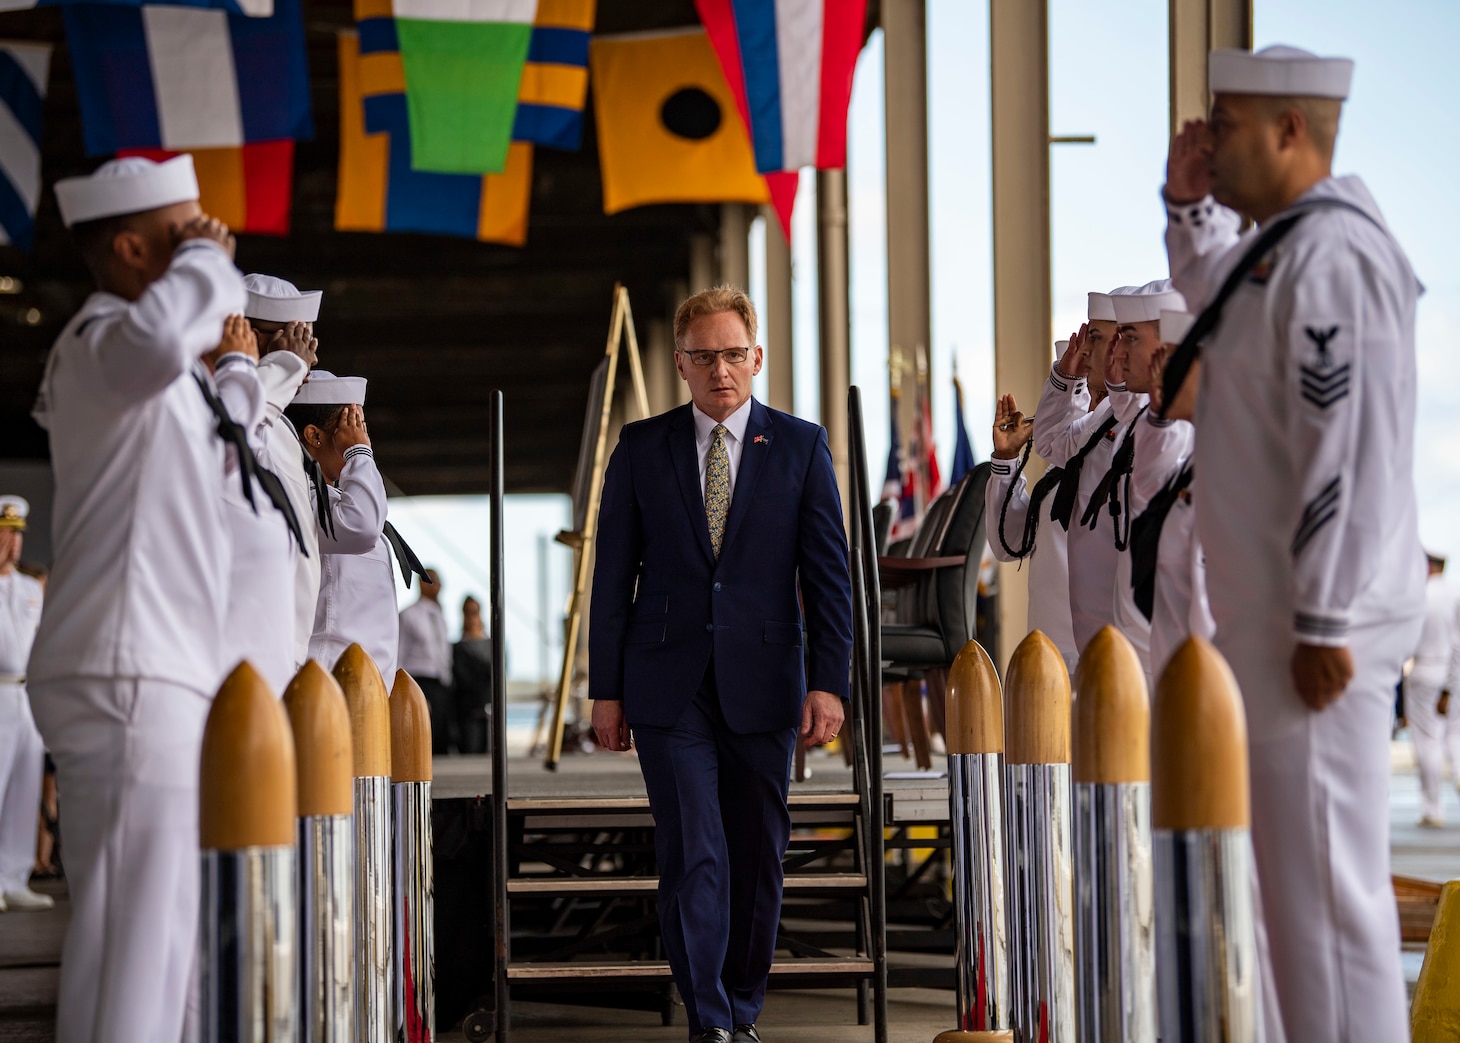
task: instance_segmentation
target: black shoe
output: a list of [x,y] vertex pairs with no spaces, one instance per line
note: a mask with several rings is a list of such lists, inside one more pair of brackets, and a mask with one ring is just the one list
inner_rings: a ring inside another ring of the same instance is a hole
[[737,1025],[733,1034],[731,1043],[764,1043],[754,1023]]
[[715,1027],[710,1027],[704,1029],[690,1039],[689,1043],[732,1043],[732,1036],[726,1029]]

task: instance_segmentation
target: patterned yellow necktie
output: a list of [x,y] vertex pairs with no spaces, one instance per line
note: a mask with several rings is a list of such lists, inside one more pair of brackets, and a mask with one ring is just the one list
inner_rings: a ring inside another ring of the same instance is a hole
[[713,439],[708,453],[705,486],[705,507],[714,558],[719,559],[731,497],[728,451],[725,442],[726,427],[718,423],[713,430]]

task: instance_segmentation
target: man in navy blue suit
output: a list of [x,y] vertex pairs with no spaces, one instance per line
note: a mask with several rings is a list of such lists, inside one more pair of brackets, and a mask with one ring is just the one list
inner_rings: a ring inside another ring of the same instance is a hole
[[756,1026],[775,949],[783,889],[782,861],[789,839],[788,784],[797,733],[807,746],[830,741],[845,719],[852,637],[848,555],[836,478],[824,429],[768,407],[751,398],[752,379],[764,363],[753,305],[743,291],[722,287],[695,294],[680,305],[674,320],[677,370],[691,391],[692,404],[625,427],[607,470],[599,517],[590,629],[590,686],[595,734],[606,749],[623,751],[636,744],[656,827],[659,921],[671,969],[687,1010],[692,1043],[760,1043]]

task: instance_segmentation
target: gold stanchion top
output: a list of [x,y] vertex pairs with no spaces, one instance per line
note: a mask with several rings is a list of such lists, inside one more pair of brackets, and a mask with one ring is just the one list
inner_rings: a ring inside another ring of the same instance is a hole
[[1152,828],[1178,830],[1249,828],[1250,821],[1248,758],[1245,715],[1237,683],[1222,655],[1202,638],[1191,637],[1179,647],[1159,679],[1152,715]]
[[1098,784],[1145,782],[1150,780],[1150,709],[1144,670],[1131,643],[1115,627],[1105,626],[1091,639],[1081,655],[1076,674],[1076,696],[1073,703],[1073,781]]
[[977,641],[970,640],[957,655],[949,671],[946,693],[946,729],[947,751],[950,755],[1000,753],[1004,750],[1003,699],[996,668],[987,653]]
[[1013,1035],[1012,1030],[993,1031],[961,1031],[953,1030],[939,1033],[932,1043],[1013,1043]]
[[287,716],[265,681],[247,662],[240,664],[222,684],[212,704],[203,735],[200,781],[200,842],[204,850],[235,851],[253,847],[288,846],[294,844],[296,797],[295,755]]
[[291,723],[298,767],[298,816],[350,815],[353,809],[353,762],[349,710],[340,686],[315,660],[308,660],[286,688],[283,699]]
[[342,689],[349,713],[354,777],[390,776],[390,715],[386,686],[375,663],[359,644],[351,644],[340,656],[333,669],[333,676]]
[[1011,764],[1069,764],[1071,759],[1070,738],[1071,689],[1067,669],[1058,648],[1041,631],[1033,630],[1014,651],[1005,676],[1005,760]]
[[428,706],[422,691],[413,678],[404,670],[397,670],[389,701],[391,741],[392,782],[424,782],[432,780],[431,725]]

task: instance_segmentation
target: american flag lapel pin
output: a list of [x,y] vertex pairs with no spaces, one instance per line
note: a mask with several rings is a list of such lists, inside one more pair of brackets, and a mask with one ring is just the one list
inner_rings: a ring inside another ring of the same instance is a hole
[[761,444],[770,445],[770,438],[763,434],[757,434],[752,440],[752,444]]

